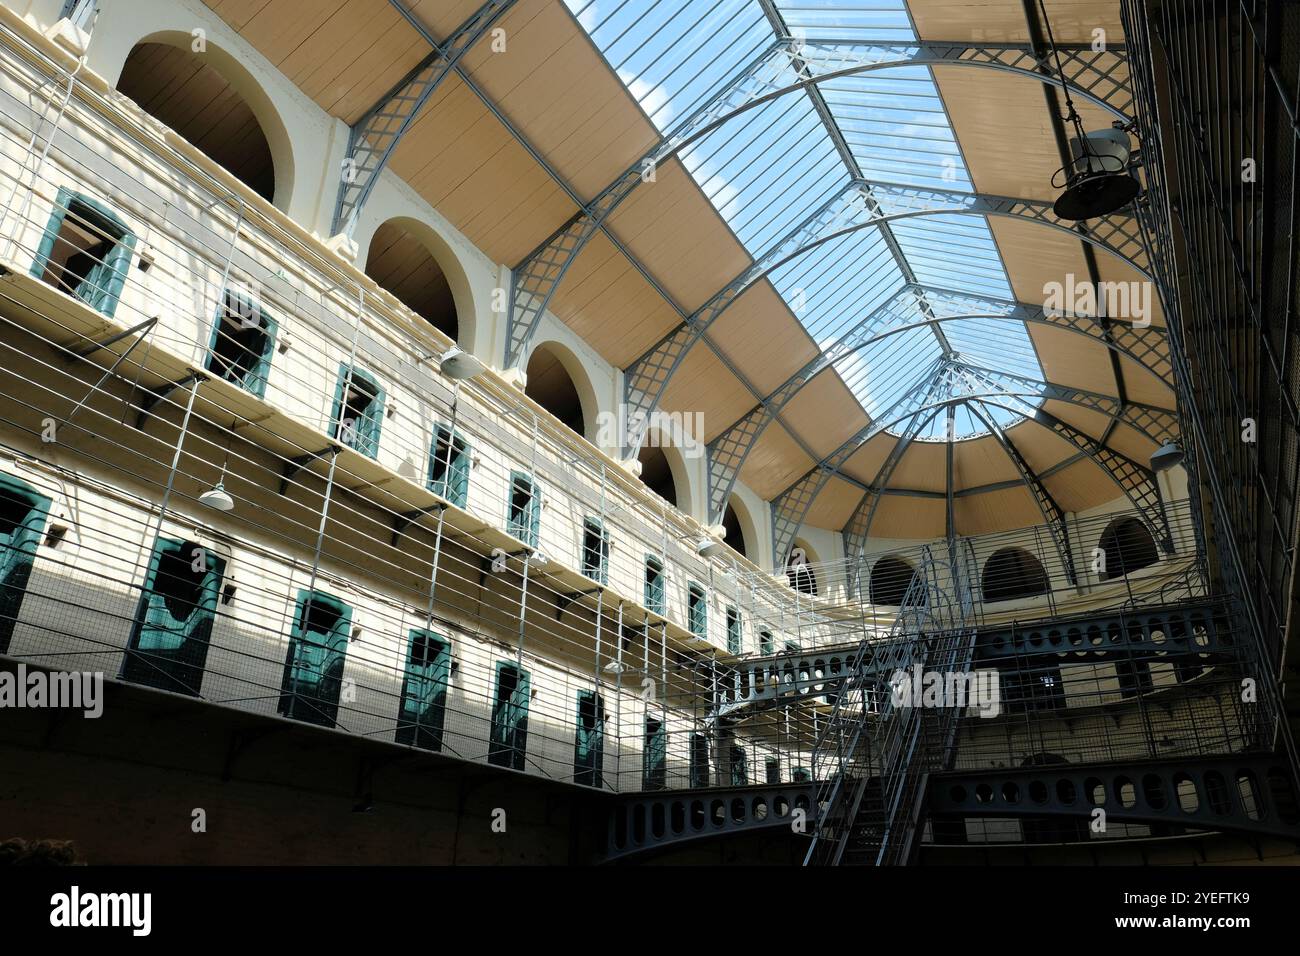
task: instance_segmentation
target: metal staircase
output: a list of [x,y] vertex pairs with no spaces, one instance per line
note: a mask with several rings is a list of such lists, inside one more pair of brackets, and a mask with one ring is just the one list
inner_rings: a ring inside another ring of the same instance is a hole
[[854,671],[846,680],[812,755],[814,779],[820,781],[818,803],[820,810],[804,865],[893,865],[907,862],[912,853],[924,806],[928,773],[950,766],[958,716],[956,709],[895,706],[891,675],[920,665],[922,671],[968,672],[975,647],[974,600],[968,584],[969,572],[953,547],[946,560],[937,562],[928,548],[910,584],[895,623],[884,642],[865,636],[854,656]]

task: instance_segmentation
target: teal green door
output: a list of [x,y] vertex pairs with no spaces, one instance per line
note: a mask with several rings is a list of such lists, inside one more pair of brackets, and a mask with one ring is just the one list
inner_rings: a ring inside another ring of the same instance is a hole
[[667,736],[665,724],[659,718],[646,717],[645,740],[643,752],[643,790],[660,790],[666,787],[666,778]]
[[689,769],[690,787],[708,787],[710,783],[709,744],[707,737],[703,734],[696,733],[690,736]]
[[288,717],[330,727],[335,726],[348,641],[350,636],[352,608],[327,593],[303,591],[299,593],[294,626],[283,675],[279,712]]
[[464,508],[467,504],[470,467],[469,449],[464,441],[445,427],[437,426],[431,451],[429,471],[429,489],[458,507]]
[[541,506],[540,492],[534,480],[527,474],[520,472],[512,472],[508,513],[507,532],[534,548],[538,546]]
[[603,786],[604,724],[605,717],[603,699],[593,691],[581,691],[578,695],[577,722],[574,763],[574,783],[598,787]]
[[78,298],[106,316],[113,316],[129,270],[136,238],[113,212],[96,200],[60,187],[53,210],[33,263],[31,274]]
[[42,538],[51,501],[24,482],[0,473],[0,653],[7,653],[26,592],[38,546]]
[[435,751],[441,751],[444,726],[447,694],[450,680],[451,656],[449,643],[427,630],[416,629],[411,631],[396,738],[397,742]]
[[512,664],[500,661],[497,665],[497,684],[492,716],[488,758],[491,764],[522,770],[525,764],[530,696],[530,673]]
[[377,457],[386,400],[385,392],[372,375],[362,370],[341,362],[332,415],[331,435],[344,444],[362,454],[372,458]]
[[224,573],[225,561],[196,543],[173,539],[159,539],[152,554],[122,669],[123,680],[199,697],[209,644]]
[[744,786],[749,784],[746,751],[740,746],[732,745],[729,752],[730,762],[731,782],[733,786]]

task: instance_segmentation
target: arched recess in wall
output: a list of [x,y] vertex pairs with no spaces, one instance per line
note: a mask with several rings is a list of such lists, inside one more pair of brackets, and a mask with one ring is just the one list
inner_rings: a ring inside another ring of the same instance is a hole
[[992,602],[1019,599],[1047,594],[1050,589],[1048,575],[1037,558],[1020,548],[1003,548],[990,556],[985,565],[982,576],[983,601]]
[[820,565],[820,559],[816,552],[804,539],[795,537],[786,565],[787,582],[794,590],[811,595],[819,595],[819,586],[815,566]]
[[1101,535],[1099,546],[1104,556],[1104,566],[1100,573],[1101,580],[1109,580],[1122,577],[1138,569],[1152,565],[1159,561],[1157,546],[1148,528],[1136,518],[1125,516],[1113,520]]
[[[871,569],[869,591],[872,604],[901,607],[916,573],[914,566],[902,559],[891,555],[878,559]],[[920,605],[925,603],[924,595],[921,596]]]
[[638,455],[638,460],[641,466],[640,480],[653,492],[686,514],[694,514],[694,493],[690,479],[690,470],[680,449],[672,445],[668,437],[652,427],[648,432]]
[[281,210],[287,209],[295,172],[292,145],[286,127],[261,85],[235,57],[208,41],[202,53],[192,51],[192,34],[166,30],[139,39],[127,56],[116,85],[118,90]]
[[739,496],[732,494],[729,499],[723,517],[724,541],[738,553],[752,561],[757,561],[756,547],[759,537],[756,523],[750,510]]
[[431,326],[464,347],[462,333],[473,310],[468,278],[451,248],[433,228],[412,218],[400,217],[390,219],[379,225],[369,239],[364,272],[379,286],[390,293]]
[[594,441],[599,427],[599,406],[594,386],[579,357],[567,347],[555,341],[547,341],[535,345],[531,351],[526,369],[526,394],[576,433]]

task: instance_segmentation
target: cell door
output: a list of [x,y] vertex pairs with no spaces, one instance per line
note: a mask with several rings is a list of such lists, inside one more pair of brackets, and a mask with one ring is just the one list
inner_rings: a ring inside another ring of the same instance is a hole
[[302,591],[299,596],[294,630],[292,634],[282,684],[280,714],[304,721],[330,727],[335,725],[347,648],[351,627],[351,608],[332,596],[319,592]]
[[451,670],[451,655],[449,643],[428,631],[418,629],[410,631],[410,642],[402,695],[402,702],[396,738],[397,742],[435,751],[441,751],[445,718],[446,702]]
[[51,501],[24,482],[0,473],[0,653],[7,653],[19,617],[39,544],[42,538]]
[[226,562],[197,543],[173,539],[159,539],[152,555],[122,670],[122,679],[198,697]]
[[645,790],[660,790],[666,787],[667,734],[665,725],[661,719],[647,717],[646,721],[643,763],[643,785]]
[[503,662],[497,664],[497,692],[493,710],[491,736],[489,747],[489,762],[495,765],[523,770],[525,763],[530,695],[530,673],[514,665]]
[[598,787],[603,786],[603,754],[604,708],[603,699],[593,691],[583,691],[578,694],[578,705],[574,765],[574,783]]

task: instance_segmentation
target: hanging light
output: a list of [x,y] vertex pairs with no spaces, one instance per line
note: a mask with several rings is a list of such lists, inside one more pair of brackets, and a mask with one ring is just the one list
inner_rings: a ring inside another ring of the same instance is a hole
[[1171,441],[1164,444],[1151,455],[1150,461],[1153,471],[1160,472],[1168,470],[1182,463],[1185,457],[1185,453],[1177,443]]
[[214,487],[202,493],[198,499],[199,503],[207,507],[223,512],[228,512],[234,509],[235,503],[233,498],[224,488],[224,482],[218,482]]
[[453,346],[439,358],[439,368],[442,374],[454,380],[466,380],[474,378],[484,371],[483,363],[457,346]]
[[228,440],[220,478],[214,486],[201,494],[198,499],[199,503],[205,506],[221,512],[228,512],[233,510],[235,506],[234,498],[224,489],[224,479],[226,475],[230,450]]
[[1127,168],[1131,151],[1128,133],[1122,127],[1086,132],[1070,93],[1043,0],[1038,1],[1067,109],[1065,120],[1072,125],[1074,132],[1070,142],[1071,160],[1052,176],[1052,186],[1062,191],[1052,207],[1055,215],[1067,221],[1080,221],[1103,217],[1126,207],[1136,198],[1140,184]]

